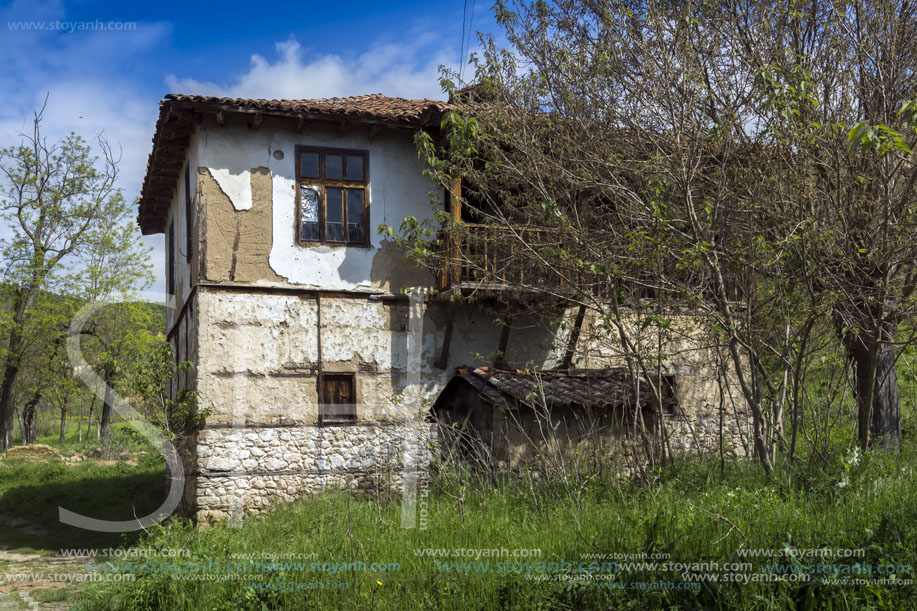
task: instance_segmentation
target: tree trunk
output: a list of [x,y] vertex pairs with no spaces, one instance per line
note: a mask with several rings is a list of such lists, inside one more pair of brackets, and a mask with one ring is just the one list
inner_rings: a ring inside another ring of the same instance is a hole
[[59,437],[59,442],[63,444],[65,440],[66,426],[66,421],[67,409],[61,408],[60,432]]
[[110,425],[113,397],[113,392],[110,385],[106,385],[106,389],[102,411],[101,420],[99,426],[99,431],[101,438],[108,439],[110,432]]
[[21,358],[21,352],[23,345],[23,327],[27,311],[31,306],[36,294],[34,281],[31,286],[16,292],[13,320],[10,329],[6,353],[6,361],[3,368],[2,382],[0,382],[0,452],[7,450],[12,444],[12,436],[15,409],[14,392],[15,383],[20,370]]
[[24,407],[22,416],[23,422],[23,443],[27,445],[35,443],[37,422],[37,405],[40,399],[40,394],[36,394]]
[[94,411],[94,407],[96,402],[96,396],[93,391],[93,396],[90,405],[89,409],[86,436],[87,441],[91,440],[91,436],[92,420]]
[[[0,384],[0,452],[4,451],[10,448],[12,444],[12,435],[14,423],[14,418],[15,406],[13,398],[13,390],[16,378],[18,375],[18,366],[15,362],[15,356],[11,351],[7,358],[7,362],[4,367],[2,381]],[[14,343],[11,338],[10,345]]]
[[898,383],[895,368],[895,353],[890,334],[880,342],[877,350],[875,350],[875,339],[862,331],[855,337],[845,338],[848,355],[854,366],[858,418],[861,445],[868,445],[870,436],[874,445],[897,446],[900,439],[900,401]]

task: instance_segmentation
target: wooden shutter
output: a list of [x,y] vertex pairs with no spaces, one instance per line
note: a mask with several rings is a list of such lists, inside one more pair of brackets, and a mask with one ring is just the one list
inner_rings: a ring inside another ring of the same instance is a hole
[[319,423],[349,423],[356,421],[355,390],[354,374],[349,373],[339,374],[323,373],[322,378],[322,389],[319,416]]

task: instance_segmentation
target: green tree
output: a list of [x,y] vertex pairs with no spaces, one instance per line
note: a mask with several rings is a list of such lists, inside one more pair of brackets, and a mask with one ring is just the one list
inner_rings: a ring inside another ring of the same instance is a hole
[[[895,354],[914,338],[895,335],[900,325],[913,316],[917,253],[913,198],[916,180],[914,104],[917,45],[910,34],[917,26],[914,5],[880,1],[841,3],[824,0],[801,3],[610,2],[559,0],[555,2],[496,3],[495,14],[508,42],[506,49],[485,36],[481,56],[473,58],[476,85],[462,89],[456,75],[446,72],[443,84],[457,107],[444,119],[442,135],[422,134],[418,142],[431,175],[448,189],[461,177],[464,219],[441,216],[446,241],[409,219],[401,229],[417,258],[442,269],[442,254],[460,258],[463,271],[484,278],[498,274],[527,288],[592,310],[616,332],[623,352],[638,356],[621,316],[626,311],[649,320],[671,305],[704,313],[710,336],[737,377],[743,399],[753,413],[753,449],[767,472],[774,468],[779,447],[793,447],[810,364],[816,351],[845,346],[853,365],[861,444],[866,447],[870,434],[895,441],[899,433]],[[470,225],[499,244],[500,257],[482,258]],[[791,411],[792,440],[784,435],[786,409]],[[524,275],[511,270],[538,270]]]
[[94,156],[91,149],[79,136],[73,134],[50,144],[41,132],[43,109],[35,113],[31,133],[22,136],[21,144],[0,150],[0,213],[11,229],[12,236],[0,242],[0,254],[10,292],[8,320],[0,370],[0,451],[11,445],[17,381],[25,365],[26,348],[43,312],[38,300],[43,293],[65,294],[98,297],[139,286],[149,279],[144,250],[140,245],[135,228],[130,228],[131,210],[116,184],[118,160],[107,142],[100,137],[97,144],[102,158]]
[[135,301],[125,301],[105,305],[94,312],[83,331],[85,335],[81,344],[87,361],[104,381],[106,385],[99,424],[101,438],[109,438],[110,431],[114,393],[129,394],[134,388],[133,377],[144,373],[144,362],[155,354],[156,347],[167,342],[150,331],[152,311],[146,303]]
[[745,65],[759,76],[760,100],[756,115],[772,166],[778,172],[781,198],[773,198],[786,222],[798,231],[794,249],[807,290],[822,301],[853,368],[860,447],[866,450],[872,439],[881,444],[896,445],[900,437],[900,398],[895,365],[899,352],[914,339],[901,331],[915,315],[914,289],[917,284],[917,208],[917,168],[913,154],[917,124],[917,46],[912,35],[917,25],[917,8],[912,3],[881,0],[846,2],[819,0],[796,4],[739,2],[732,5],[721,27],[735,43],[735,51]]

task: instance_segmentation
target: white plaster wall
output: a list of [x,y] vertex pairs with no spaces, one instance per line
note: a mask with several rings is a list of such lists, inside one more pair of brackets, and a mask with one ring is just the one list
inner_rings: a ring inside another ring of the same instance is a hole
[[[202,403],[214,410],[209,422],[279,423],[282,416],[291,422],[311,422],[317,417],[315,367],[318,360],[317,311],[315,298],[310,296],[226,292],[205,288],[198,292],[194,304],[199,314],[198,365],[196,372]],[[405,302],[323,296],[321,301],[322,359],[325,370],[357,373],[359,418],[375,422],[411,416],[421,406],[392,406],[393,393],[400,392],[407,380],[407,306]],[[420,380],[424,400],[433,401],[458,367],[491,364],[474,356],[491,354],[499,347],[500,329],[482,312],[456,311],[449,361],[443,370],[435,367],[444,343],[446,318],[443,304],[430,304],[424,317]],[[551,332],[546,329],[511,332],[508,367],[549,367],[553,354],[536,350],[537,342]]]
[[[423,166],[418,158],[411,131],[384,130],[370,140],[368,128],[354,126],[344,135],[338,136],[335,127],[322,124],[306,125],[299,134],[286,123],[266,120],[260,129],[252,130],[242,126],[219,126],[207,123],[200,130],[198,165],[208,168],[237,210],[251,209],[250,170],[256,167],[268,167],[271,173],[273,188],[273,240],[269,263],[274,272],[291,284],[333,290],[366,290],[370,288],[370,271],[382,239],[376,228],[381,224],[398,227],[407,215],[429,220],[436,213],[429,197],[438,187],[422,176]],[[297,145],[366,150],[369,154],[369,184],[370,220],[368,229],[372,247],[336,246],[301,246],[296,243],[295,149]],[[283,160],[274,157],[274,151],[282,151]]]

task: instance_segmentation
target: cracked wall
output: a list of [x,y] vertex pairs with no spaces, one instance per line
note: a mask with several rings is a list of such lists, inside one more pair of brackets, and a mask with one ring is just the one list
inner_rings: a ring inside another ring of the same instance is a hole
[[278,282],[283,281],[271,268],[268,262],[273,237],[272,192],[270,171],[264,167],[254,167],[249,174],[251,199],[249,208],[237,209],[229,196],[225,193],[208,168],[198,168],[199,188],[203,205],[203,246],[205,250],[203,261],[203,278],[209,282],[230,282],[253,283],[260,281],[271,281]]
[[[236,257],[236,281],[337,290],[378,291],[398,292],[404,286],[433,286],[432,276],[403,260],[403,252],[376,232],[380,224],[399,226],[404,218],[433,219],[437,205],[430,198],[441,190],[424,177],[412,139],[404,132],[385,130],[371,137],[368,128],[355,126],[342,135],[332,125],[307,124],[300,134],[292,129],[290,123],[267,117],[258,131],[235,125],[222,127],[207,119],[199,132],[200,152],[196,163],[202,174],[203,199],[207,217],[205,244],[209,251],[204,262],[205,276],[209,281],[229,282],[232,275],[232,250],[237,235],[245,256],[257,259],[250,265]],[[369,156],[370,180],[367,190],[370,217],[368,227],[370,246],[320,245],[300,245],[297,240],[295,156],[296,145],[366,150]],[[265,249],[267,253],[267,266],[262,264]]]

